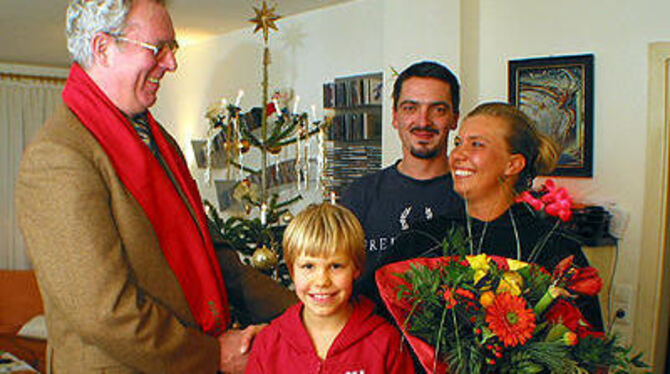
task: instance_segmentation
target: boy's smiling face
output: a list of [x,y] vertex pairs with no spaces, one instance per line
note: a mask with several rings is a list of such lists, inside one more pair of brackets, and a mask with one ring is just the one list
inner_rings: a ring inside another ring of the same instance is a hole
[[293,267],[293,278],[297,296],[304,304],[303,318],[312,320],[322,318],[348,318],[351,312],[351,308],[349,303],[355,279],[360,275],[360,271],[346,253],[339,252],[330,257],[314,257],[301,254],[296,258]]

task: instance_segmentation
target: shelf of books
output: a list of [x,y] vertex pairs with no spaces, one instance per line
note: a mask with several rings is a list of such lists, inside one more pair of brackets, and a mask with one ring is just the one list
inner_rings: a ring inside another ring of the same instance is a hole
[[323,92],[324,108],[329,110],[333,113],[332,124],[328,131],[328,142],[326,152],[327,167],[324,173],[325,179],[324,184],[327,192],[335,192],[338,196],[353,180],[381,168],[381,145],[383,78],[381,72],[336,78],[323,85]]

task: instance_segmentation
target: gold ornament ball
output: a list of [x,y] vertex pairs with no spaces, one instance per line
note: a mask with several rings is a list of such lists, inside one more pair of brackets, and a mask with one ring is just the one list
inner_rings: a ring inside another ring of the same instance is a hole
[[281,221],[286,224],[290,223],[290,222],[294,217],[293,215],[290,211],[285,213],[281,216]]
[[252,256],[252,263],[254,267],[260,270],[268,270],[272,269],[276,267],[278,263],[278,257],[276,253],[272,250],[264,246],[263,247],[256,249]]
[[248,140],[244,139],[238,143],[238,149],[243,153],[247,153],[250,149],[250,143]]

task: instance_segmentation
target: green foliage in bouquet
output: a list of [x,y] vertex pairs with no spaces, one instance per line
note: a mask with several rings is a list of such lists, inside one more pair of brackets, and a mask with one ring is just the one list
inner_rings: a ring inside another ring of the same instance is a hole
[[590,372],[597,370],[597,365],[589,364],[595,362],[600,363],[600,366],[607,366],[612,368],[611,373],[627,373],[636,368],[646,368],[650,367],[642,360],[642,353],[632,354],[632,347],[618,344],[619,339],[617,335],[603,339],[589,336],[585,338],[581,344],[585,347],[581,350],[574,353],[578,361],[587,363],[588,368]]
[[402,326],[403,331],[421,339],[434,348],[434,368],[438,360],[448,365],[450,373],[578,373],[597,372],[598,368],[609,367],[611,372],[628,373],[633,368],[646,368],[639,354],[631,357],[631,348],[622,346],[616,336],[607,336],[590,328],[573,302],[577,290],[584,294],[598,293],[601,283],[590,271],[573,267],[571,258],[562,261],[553,274],[534,264],[482,254],[475,256],[455,256],[431,259],[433,266],[410,264],[406,271],[394,274],[403,280],[396,289],[398,302],[408,305],[409,312]]

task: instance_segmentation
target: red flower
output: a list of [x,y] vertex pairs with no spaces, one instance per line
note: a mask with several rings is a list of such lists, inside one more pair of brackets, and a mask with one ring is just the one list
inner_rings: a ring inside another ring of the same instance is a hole
[[506,347],[523,344],[532,337],[532,333],[535,328],[535,315],[532,310],[527,308],[526,301],[521,297],[508,293],[497,294],[492,304],[486,310],[486,315],[485,319],[492,332],[496,334]]
[[559,262],[556,266],[552,275],[554,279],[558,279],[562,278],[565,273],[570,269],[572,268],[573,263],[574,259],[574,255],[570,255]]
[[444,287],[443,297],[446,302],[445,308],[449,309],[453,308],[457,303],[456,299],[454,298],[454,294],[449,287]]
[[602,288],[603,282],[598,273],[597,269],[591,267],[579,268],[573,267],[574,254],[560,261],[554,270],[553,275],[553,279],[563,279],[564,283],[562,286],[575,293],[591,296],[597,295]]
[[605,338],[605,334],[601,331],[597,331],[584,328],[580,330],[582,331],[578,331],[579,335],[579,338],[582,339],[587,336],[591,336],[595,338],[601,339]]
[[267,104],[267,116],[271,116],[274,113],[278,111],[278,109],[273,102],[271,102]]
[[564,188],[558,188],[555,184],[553,180],[547,180],[541,190],[542,195],[539,199],[533,196],[529,191],[525,191],[518,195],[515,202],[525,202],[532,206],[536,211],[540,211],[543,209],[549,215],[557,217],[563,221],[569,221],[572,217],[572,199]]
[[497,256],[489,256],[489,260],[490,259],[497,265],[498,269],[504,271],[508,271],[509,269],[509,265],[506,258],[501,257]]
[[554,304],[545,315],[547,322],[554,324],[561,324],[565,326],[570,330],[576,333],[580,339],[586,336],[602,337],[603,336],[602,332],[593,331],[591,326],[586,321],[578,308],[572,304],[563,299],[557,299]]
[[575,268],[572,275],[567,281],[567,288],[572,291],[579,294],[591,296],[597,295],[600,291],[602,289],[603,283],[602,279],[598,276],[598,270],[592,267],[588,267],[584,268]]
[[471,291],[461,288],[457,288],[459,289],[456,289],[455,294],[456,294],[466,299],[470,300],[474,300],[475,296],[474,295]]
[[541,211],[544,206],[544,203],[539,199],[535,198],[529,191],[525,191],[516,197],[516,202],[525,202],[527,203],[537,211]]
[[557,188],[553,180],[547,180],[542,189],[548,191],[539,199],[546,204],[544,209],[547,214],[557,217],[563,221],[569,221],[572,217],[572,199],[564,188]]

